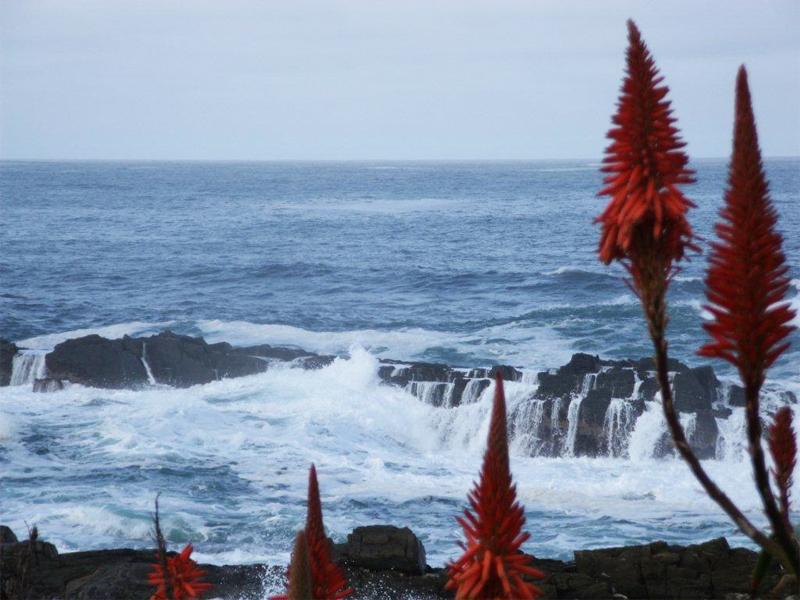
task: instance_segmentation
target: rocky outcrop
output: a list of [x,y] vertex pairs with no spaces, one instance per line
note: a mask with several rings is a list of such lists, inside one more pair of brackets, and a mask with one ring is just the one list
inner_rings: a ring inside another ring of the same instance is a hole
[[453,407],[476,402],[485,389],[490,386],[497,373],[501,373],[505,381],[520,381],[523,377],[523,372],[514,367],[503,365],[486,368],[473,368],[453,367],[442,363],[404,362],[389,360],[382,360],[378,373],[379,377],[388,384],[402,387],[425,402],[436,406]]
[[13,364],[13,357],[17,354],[18,350],[17,346],[13,343],[5,340],[0,339],[0,386],[8,386],[11,379]]
[[[668,599],[713,598],[726,599],[732,594],[747,594],[757,554],[749,549],[730,548],[724,537],[701,544],[681,546],[658,542],[637,546],[576,551],[573,562],[535,558],[532,564],[545,573],[545,579],[536,582],[546,598]],[[18,542],[9,529],[0,526],[0,596],[15,600],[39,598],[85,600],[113,598],[120,600],[147,600],[154,590],[146,581],[155,558],[152,550],[105,550],[59,554],[54,546],[45,542]],[[358,528],[349,535],[347,543],[336,546],[334,555],[344,570],[355,600],[429,600],[453,598],[453,592],[444,590],[448,575],[444,569],[424,565],[424,547],[409,529],[378,525]],[[215,585],[210,597],[250,599],[266,597],[270,589],[280,588],[285,575],[285,565],[200,565],[206,573],[205,580]],[[780,574],[776,565],[768,569],[761,590],[769,590],[777,584]]]
[[297,365],[306,368],[318,368],[330,363],[334,357],[322,356],[296,349],[264,345],[247,348],[235,348],[227,343],[208,344],[203,338],[180,335],[168,331],[146,338],[126,338],[111,340],[95,335],[69,340],[57,345],[46,357],[48,379],[67,381],[100,388],[126,388],[143,386],[152,383],[181,387],[187,387],[230,377],[238,377],[264,372],[271,362],[299,361]]
[[142,340],[126,337],[114,340],[110,340],[97,335],[90,335],[81,338],[71,339],[56,345],[53,351],[47,354],[45,361],[49,377],[95,387],[108,388],[120,388],[140,386],[148,382],[147,373],[141,359],[142,353]]
[[409,529],[386,525],[374,525],[355,528],[348,536],[346,543],[335,546],[335,553],[338,560],[349,566],[360,567],[373,570],[390,570],[413,575],[423,575],[426,571],[426,556],[424,547],[415,534]]
[[[534,456],[627,456],[630,434],[649,403],[657,400],[658,386],[651,357],[634,360],[606,360],[591,354],[575,353],[566,365],[534,374],[506,364],[478,369],[437,363],[381,359],[377,374],[384,383],[402,388],[431,406],[450,408],[478,402],[499,372],[507,382],[520,382],[508,420],[517,447]],[[306,369],[322,368],[335,360],[335,356],[315,354],[296,347],[262,345],[236,348],[227,343],[208,344],[204,339],[166,332],[148,337],[111,340],[92,335],[63,342],[46,356],[46,377],[34,366],[41,363],[41,354],[22,354],[32,359],[17,361],[27,365],[34,391],[59,391],[68,382],[103,388],[134,388],[152,384],[186,387],[222,379],[257,374],[277,364]],[[737,385],[722,385],[711,366],[691,367],[672,359],[669,364],[677,411],[687,423],[687,437],[700,458],[715,458],[719,439],[718,419],[727,419],[734,409],[744,404],[743,390]],[[667,433],[654,442],[654,456],[661,457],[675,453]],[[0,357],[8,367],[17,347],[0,341]],[[780,392],[775,396],[780,402],[793,403],[797,399],[789,392]],[[528,396],[519,399],[520,389]]]

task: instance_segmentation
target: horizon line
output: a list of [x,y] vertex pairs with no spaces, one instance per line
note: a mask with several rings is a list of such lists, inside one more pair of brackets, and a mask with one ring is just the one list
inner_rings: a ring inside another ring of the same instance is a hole
[[[150,162],[197,163],[377,163],[420,163],[424,162],[433,163],[461,163],[476,162],[497,163],[506,162],[589,161],[602,162],[603,156],[595,157],[522,158],[347,158],[343,159],[323,158],[184,158],[33,158],[0,158],[0,162],[105,162],[112,163],[135,162],[143,163]],[[764,156],[762,160],[775,160],[800,159],[799,155],[776,155]],[[691,158],[689,162],[699,160],[729,160],[731,156],[700,156]]]

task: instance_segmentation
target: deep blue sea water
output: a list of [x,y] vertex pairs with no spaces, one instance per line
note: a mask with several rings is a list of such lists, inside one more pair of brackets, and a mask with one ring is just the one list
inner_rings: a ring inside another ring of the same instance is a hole
[[[485,405],[443,414],[399,390],[389,390],[375,381],[375,356],[436,360],[466,366],[508,363],[532,369],[560,366],[577,350],[618,358],[648,356],[650,348],[637,302],[625,285],[622,268],[601,266],[595,255],[599,229],[592,222],[606,201],[595,196],[602,180],[596,164],[586,161],[529,162],[198,163],[186,162],[0,162],[0,336],[43,350],[64,338],[95,330],[111,337],[170,329],[236,344],[279,343],[351,356],[318,373],[280,372],[184,390],[116,392],[72,388],[49,397],[10,387],[0,391],[0,521],[40,523],[42,531],[65,548],[147,544],[152,497],[160,490],[173,541],[194,539],[202,556],[219,561],[284,560],[302,513],[304,468],[312,459],[319,464],[329,528],[339,538],[353,525],[388,521],[410,526],[423,536],[433,565],[452,555],[457,532],[453,519],[479,463],[487,412]],[[732,532],[726,520],[702,497],[680,462],[515,458],[521,496],[536,527],[530,549],[549,556],[568,556],[573,548],[665,538],[684,542]],[[670,340],[673,356],[695,364],[702,333],[704,256],[694,256],[672,284]],[[800,159],[774,159],[766,164],[793,280],[792,301],[797,307],[800,272]],[[698,182],[687,190],[697,205],[690,218],[706,249],[722,199],[727,169],[723,160],[696,161]],[[800,340],[794,335],[794,346],[771,372],[772,381],[800,390]],[[749,504],[747,475],[735,462],[710,467]]]

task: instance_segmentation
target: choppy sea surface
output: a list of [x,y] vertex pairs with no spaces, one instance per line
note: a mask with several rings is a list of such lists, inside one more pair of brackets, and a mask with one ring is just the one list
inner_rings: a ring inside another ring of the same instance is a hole
[[[329,367],[313,372],[286,369],[179,390],[159,386],[133,392],[72,387],[53,394],[33,394],[29,386],[0,387],[0,521],[22,532],[32,522],[61,550],[150,545],[150,513],[158,491],[170,542],[194,541],[199,558],[215,562],[286,562],[294,532],[303,522],[307,466],[318,464],[327,528],[338,541],[355,525],[387,523],[410,527],[423,539],[432,566],[456,556],[459,531],[454,519],[478,470],[488,423],[489,397],[457,409],[436,408],[377,380],[377,358],[420,359],[470,366],[509,363],[531,371],[560,366],[577,350],[614,358],[638,358],[651,352],[638,304],[626,286],[624,270],[599,264],[595,254],[599,229],[591,221],[601,210],[599,165],[585,160],[481,163],[308,163],[0,162],[0,337],[43,351],[64,339],[94,332],[111,337],[148,334],[165,328],[236,344],[289,344],[343,356]],[[553,459],[524,457],[512,447],[512,465],[533,537],[526,549],[543,556],[566,558],[576,549],[664,539],[682,544],[727,534],[743,544],[724,515],[702,494],[681,461],[650,459],[650,450],[664,423],[649,410],[634,430],[628,459]],[[693,257],[671,285],[671,355],[693,364],[706,364],[694,355],[702,342],[704,254]],[[800,307],[800,159],[776,159],[765,162],[793,279],[790,302]],[[696,161],[698,182],[687,190],[697,205],[690,218],[707,249],[725,186],[725,161]],[[730,450],[724,460],[708,462],[710,472],[754,516],[758,507],[742,449],[735,444],[741,422],[726,424]],[[770,372],[770,382],[800,392],[800,340],[795,333],[792,348]],[[527,390],[514,383],[508,385],[511,407]],[[723,364],[713,363],[723,377],[734,375]]]

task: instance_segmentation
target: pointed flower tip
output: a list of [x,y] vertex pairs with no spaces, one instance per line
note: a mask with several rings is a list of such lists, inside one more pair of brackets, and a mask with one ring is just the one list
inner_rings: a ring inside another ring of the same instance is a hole
[[745,387],[761,388],[767,370],[788,347],[786,339],[793,329],[794,313],[785,302],[788,289],[786,258],[782,250],[783,238],[778,229],[778,214],[769,196],[768,183],[764,172],[746,72],[743,66],[737,76],[733,144],[725,201],[717,228],[718,241],[712,245],[712,252],[706,278],[706,295],[713,318],[703,324],[711,339],[701,350],[702,354],[727,361],[737,367]]
[[675,120],[671,115],[670,102],[666,97],[668,90],[634,22],[628,20],[629,41],[626,72],[621,94],[608,136],[613,141],[606,149],[604,186],[598,194],[611,197],[605,210],[597,219],[603,225],[597,255],[606,264],[616,260],[632,266],[651,257],[659,257],[659,265],[643,264],[632,272],[634,282],[640,289],[648,284],[637,281],[637,274],[657,272],[665,277],[671,272],[674,262],[684,259],[687,251],[692,249],[693,232],[685,216],[692,203],[679,188],[692,182],[692,175]]
[[797,454],[797,446],[792,422],[793,414],[790,407],[785,406],[777,411],[769,431],[769,446],[774,464],[774,473],[780,489],[788,491],[791,487],[792,476],[796,464]]
[[449,566],[449,577],[447,588],[456,590],[456,598],[473,599],[490,598],[500,600],[523,598],[535,598],[542,593],[535,585],[522,577],[541,578],[542,574],[529,564],[530,559],[519,553],[520,545],[529,537],[523,530],[525,522],[524,509],[517,501],[516,492],[509,469],[505,398],[502,373],[498,371],[495,376],[495,391],[487,447],[479,480],[468,497],[471,508],[464,511],[464,518],[457,519],[465,534],[464,552],[460,558]]
[[633,19],[628,19],[626,23],[628,30],[629,38],[631,41],[640,39],[641,35],[639,30]]

